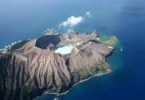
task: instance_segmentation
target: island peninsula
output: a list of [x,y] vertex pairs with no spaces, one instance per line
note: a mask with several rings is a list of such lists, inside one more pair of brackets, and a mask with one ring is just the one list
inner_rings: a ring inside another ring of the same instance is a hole
[[73,86],[77,83],[90,77],[96,75],[102,75],[111,72],[111,67],[106,61],[106,57],[110,56],[113,51],[114,47],[107,44],[109,42],[100,41],[98,32],[94,32],[90,34],[86,33],[73,32],[68,34],[69,33],[58,33],[50,32],[36,39],[29,40],[25,40],[14,44],[0,51],[0,100],[30,100],[46,91],[49,93],[53,93],[60,94],[65,92],[69,90]]

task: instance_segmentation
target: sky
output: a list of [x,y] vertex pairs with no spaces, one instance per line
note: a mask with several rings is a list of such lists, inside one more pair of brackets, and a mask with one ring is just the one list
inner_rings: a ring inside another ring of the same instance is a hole
[[[110,26],[110,24],[114,24],[114,28],[116,24],[119,25],[119,21],[117,19],[118,16],[112,17],[111,14],[112,13],[116,14],[119,13],[127,7],[132,9],[132,7],[128,7],[128,4],[136,7],[137,8],[145,5],[143,3],[138,1],[144,1],[142,0],[90,0],[40,0],[0,0],[0,47],[3,43],[7,44],[18,40],[19,39],[25,39],[34,37],[39,36],[48,28],[56,27],[60,25],[61,27],[68,26],[69,26],[70,31],[72,31],[71,27],[77,27],[77,25],[81,25],[83,23],[87,24],[85,22],[85,21],[89,23],[88,21],[92,22],[94,21],[88,18],[87,20],[85,12],[89,12],[93,15],[91,16],[96,18],[94,22],[96,25],[93,24],[88,24],[89,28],[93,27],[100,27],[96,24],[102,22],[103,24],[102,26],[107,25],[105,26]],[[96,14],[100,13],[104,16],[101,16],[102,18],[98,18],[101,17]],[[72,24],[72,20],[75,20],[76,22],[73,21],[73,26]],[[109,20],[113,22],[114,23],[109,23]],[[103,17],[107,16],[109,18],[103,18]],[[8,40],[8,37],[12,37],[10,38]]]

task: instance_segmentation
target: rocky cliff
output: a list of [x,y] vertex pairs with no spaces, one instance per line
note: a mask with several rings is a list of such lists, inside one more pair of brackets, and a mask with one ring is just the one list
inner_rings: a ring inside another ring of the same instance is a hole
[[[97,40],[98,36],[98,34],[97,33],[87,34],[71,33],[73,34],[52,33],[54,34],[48,34],[41,37],[37,39],[23,41],[1,51],[0,56],[0,100],[30,100],[36,96],[39,95],[45,91],[47,91],[50,93],[62,93],[66,91],[71,88],[74,84],[81,80],[85,79],[93,75],[104,73],[110,71],[110,67],[105,61],[105,57],[109,55],[111,51],[104,43]],[[62,47],[69,44],[73,45],[73,49],[72,50],[69,54],[64,54],[54,52],[57,48]]]

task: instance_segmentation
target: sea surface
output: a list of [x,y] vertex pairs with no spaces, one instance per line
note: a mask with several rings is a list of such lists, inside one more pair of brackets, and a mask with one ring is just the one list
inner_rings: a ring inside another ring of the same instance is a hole
[[[41,35],[46,33],[49,28],[53,28],[55,32],[56,31],[62,31],[73,30],[85,32],[89,32],[95,30],[98,32],[108,35],[113,35],[117,36],[120,42],[120,46],[117,47],[115,51],[111,57],[107,58],[108,63],[112,66],[113,72],[100,77],[94,77],[84,82],[79,84],[74,87],[66,94],[58,97],[54,95],[49,95],[45,94],[37,98],[37,100],[52,100],[56,99],[61,100],[145,100],[145,0],[0,0],[0,48],[5,48],[3,47],[10,44],[13,42],[20,40],[36,38]],[[58,27],[61,23],[71,16],[79,17],[80,15],[84,21],[73,27]]]

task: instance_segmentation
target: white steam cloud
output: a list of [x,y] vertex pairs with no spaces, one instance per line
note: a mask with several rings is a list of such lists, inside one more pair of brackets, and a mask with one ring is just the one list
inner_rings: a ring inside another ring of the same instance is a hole
[[86,14],[88,17],[92,17],[92,16],[91,12],[87,11],[89,12],[86,12]]
[[91,18],[92,16],[91,12],[89,10],[88,12],[84,12],[86,13],[82,16],[71,16],[69,17],[64,21],[58,25],[60,29],[61,28],[65,28],[63,29],[67,30],[67,32],[73,32],[76,26],[85,21],[86,20],[88,19],[86,18]]
[[67,20],[63,22],[58,26],[62,27],[60,26],[67,27],[73,27],[79,24],[84,21],[84,17],[80,16],[78,17],[72,16],[68,18],[67,19]]

